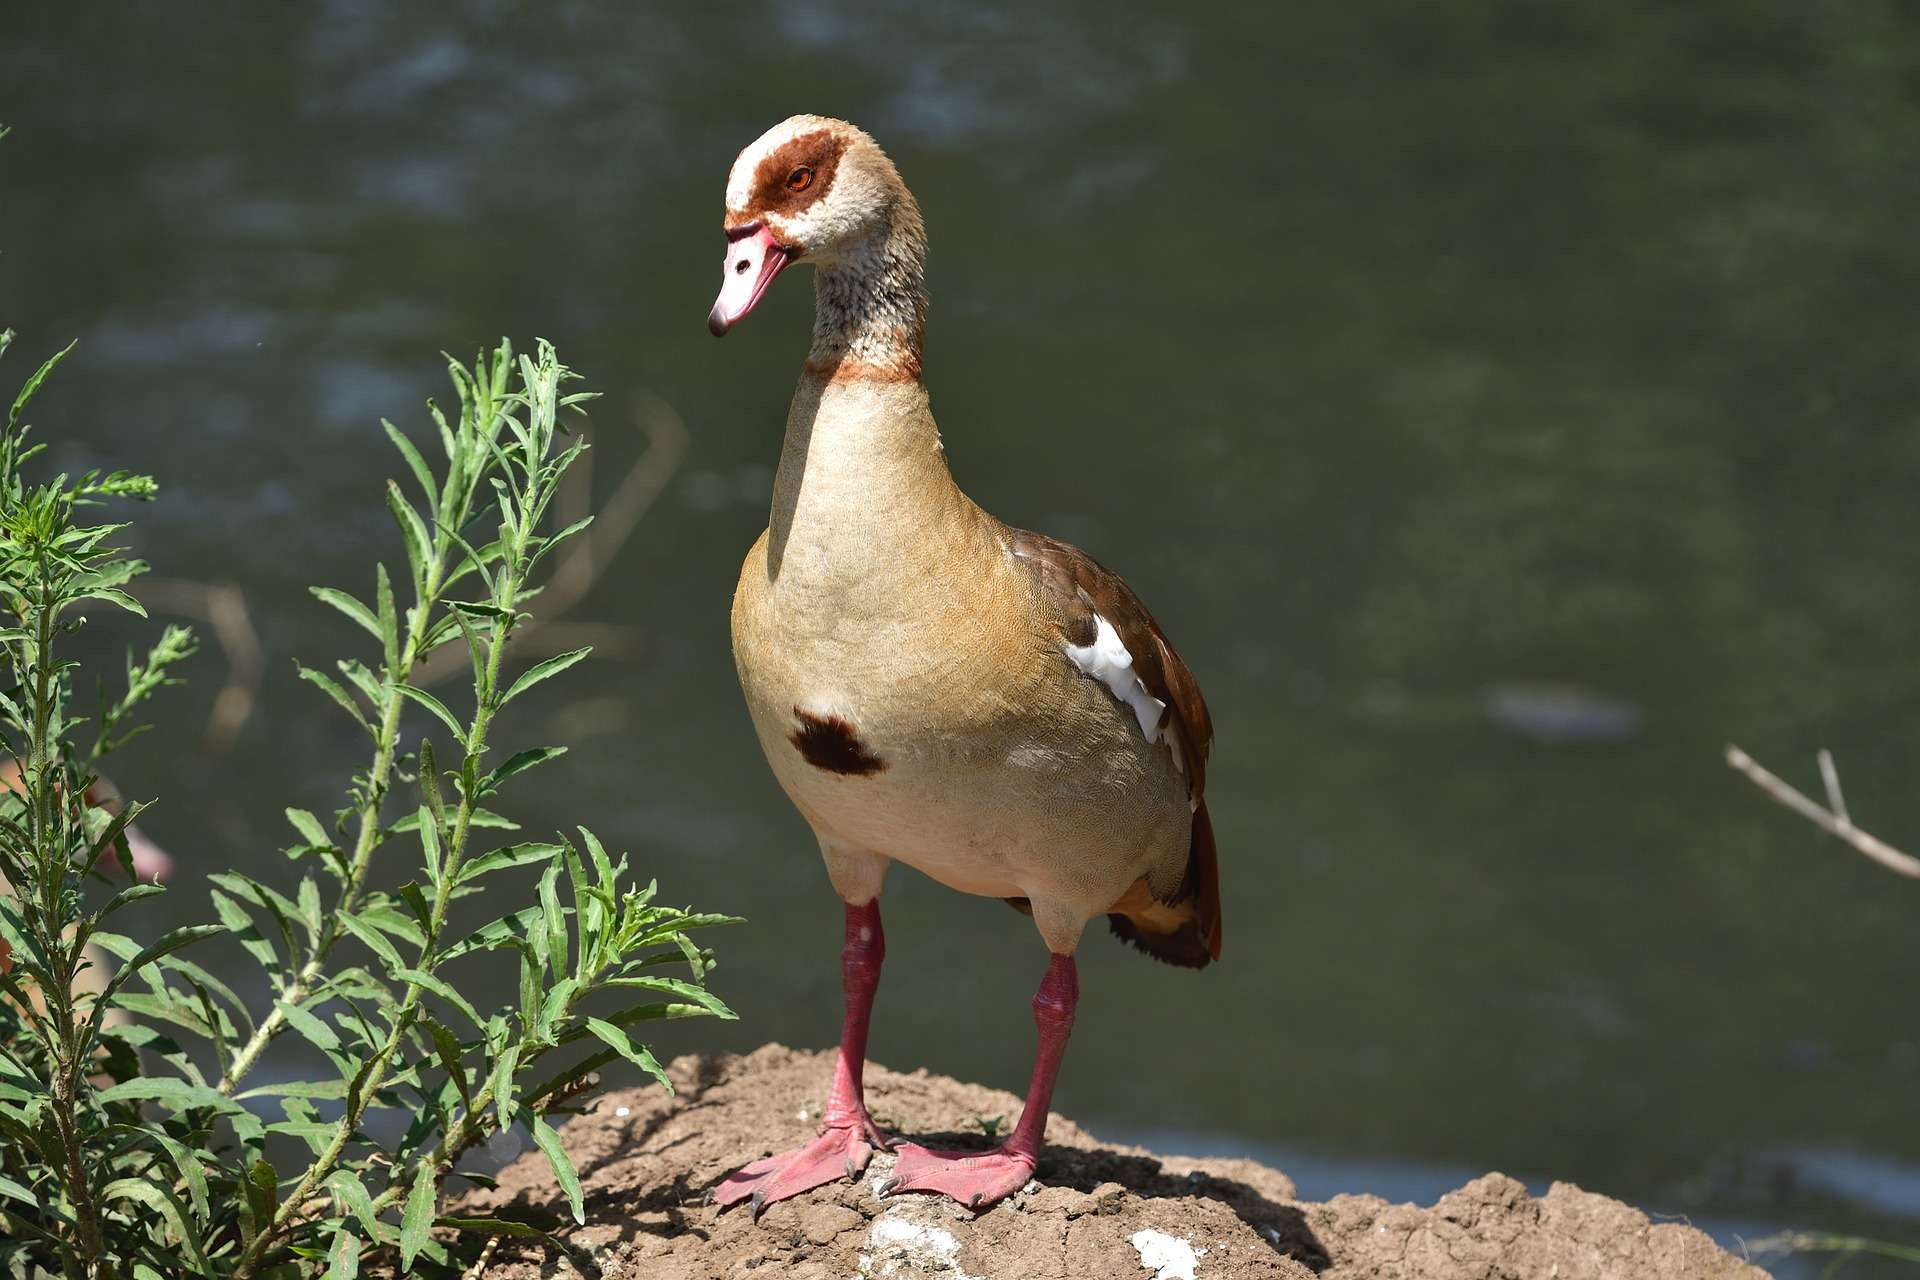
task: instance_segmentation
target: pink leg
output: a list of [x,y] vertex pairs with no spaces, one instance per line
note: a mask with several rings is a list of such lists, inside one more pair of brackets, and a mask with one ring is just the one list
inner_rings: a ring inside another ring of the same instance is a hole
[[751,1197],[756,1218],[766,1205],[839,1179],[856,1177],[866,1167],[876,1146],[886,1150],[892,1145],[870,1119],[863,1101],[863,1073],[871,1010],[886,949],[877,899],[861,907],[847,906],[842,964],[845,1016],[828,1104],[816,1137],[800,1149],[759,1160],[735,1172],[713,1189],[711,1200],[725,1207]]
[[922,1192],[946,1195],[977,1210],[1017,1192],[1031,1177],[1043,1140],[1053,1089],[1072,1026],[1078,995],[1077,972],[1072,956],[1054,955],[1047,973],[1032,1001],[1039,1040],[1031,1083],[1018,1123],[1002,1146],[988,1153],[939,1152],[905,1142],[885,1193]]

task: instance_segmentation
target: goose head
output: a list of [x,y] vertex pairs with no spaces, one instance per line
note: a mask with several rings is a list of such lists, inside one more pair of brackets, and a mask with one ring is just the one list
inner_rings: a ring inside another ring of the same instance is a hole
[[868,134],[848,122],[812,115],[796,115],[772,127],[740,153],[729,173],[723,226],[727,241],[721,290],[707,320],[711,333],[721,337],[754,309],[776,277],[790,264],[804,261],[826,268],[882,266],[905,235],[917,253],[923,241],[918,210],[891,160]]

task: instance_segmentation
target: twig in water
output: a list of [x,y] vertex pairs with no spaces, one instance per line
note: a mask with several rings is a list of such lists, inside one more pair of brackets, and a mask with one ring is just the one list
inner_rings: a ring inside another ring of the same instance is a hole
[[1828,806],[1824,807],[1760,765],[1738,747],[1730,745],[1725,752],[1728,764],[1745,775],[1773,799],[1812,822],[1822,830],[1848,843],[1859,852],[1897,873],[1912,878],[1920,879],[1920,859],[1898,849],[1854,825],[1846,808],[1830,753],[1820,751],[1820,766],[1828,798]]
[[1838,774],[1831,752],[1823,748],[1816,754],[1828,800],[1829,808],[1842,824],[1852,825],[1841,788]]
[[[668,402],[651,392],[640,391],[634,411],[649,435],[649,448],[622,478],[611,497],[599,507],[593,525],[571,539],[560,553],[541,596],[542,615],[529,620],[515,636],[516,651],[523,656],[557,653],[591,643],[599,656],[631,656],[640,650],[637,629],[614,624],[566,621],[565,616],[598,582],[684,461],[690,436],[681,418]],[[583,452],[564,480],[556,501],[557,518],[566,525],[593,512],[591,500],[593,451]],[[463,670],[454,645],[428,658],[415,673],[415,684],[430,685],[451,677]]]
[[243,591],[235,584],[149,577],[142,582],[142,598],[157,611],[198,619],[209,625],[227,662],[227,675],[210,711],[204,734],[206,749],[217,753],[229,749],[254,710],[264,674],[264,658],[258,634],[252,622]]
[[[634,410],[649,436],[649,449],[624,476],[609,499],[599,507],[594,523],[565,550],[544,595],[546,609],[555,612],[554,597],[560,598],[560,612],[583,596],[606,570],[607,566],[660,496],[684,460],[690,436],[682,420],[669,402],[650,392],[639,392]],[[570,475],[559,497],[562,520],[569,522],[593,513],[591,501],[591,466]],[[591,453],[580,460],[588,463]]]
[[[610,499],[599,508],[594,525],[563,548],[542,599],[543,615],[531,620],[515,638],[518,651],[528,657],[553,654],[590,644],[602,657],[633,657],[641,648],[636,629],[614,624],[567,621],[561,616],[591,590],[683,463],[690,436],[681,418],[666,400],[643,390],[634,409],[649,435],[649,448],[621,480]],[[257,706],[265,670],[263,649],[242,589],[233,583],[149,577],[143,579],[141,597],[154,610],[202,621],[209,626],[227,662],[227,675],[209,712],[203,738],[207,751],[219,753],[230,749]],[[566,524],[591,512],[592,452],[584,454],[566,478],[557,505]],[[430,657],[415,674],[415,684],[433,684],[460,671],[451,649]]]

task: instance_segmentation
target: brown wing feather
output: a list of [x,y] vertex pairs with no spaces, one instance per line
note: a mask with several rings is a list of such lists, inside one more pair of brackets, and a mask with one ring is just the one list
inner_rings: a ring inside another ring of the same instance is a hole
[[1012,554],[1032,568],[1043,589],[1060,613],[1068,640],[1075,644],[1091,644],[1096,630],[1095,616],[1106,618],[1132,656],[1134,670],[1150,694],[1168,707],[1163,726],[1172,736],[1188,782],[1194,810],[1188,869],[1176,904],[1192,910],[1191,928],[1169,936],[1145,930],[1123,913],[1112,916],[1116,932],[1157,957],[1197,968],[1220,955],[1222,936],[1217,851],[1204,799],[1205,769],[1213,738],[1211,717],[1196,679],[1145,606],[1121,577],[1078,548],[1042,534],[1009,528],[1007,533]]

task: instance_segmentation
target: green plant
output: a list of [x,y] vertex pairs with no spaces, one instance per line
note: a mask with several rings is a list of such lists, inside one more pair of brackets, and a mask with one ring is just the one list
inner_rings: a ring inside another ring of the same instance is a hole
[[[299,672],[366,732],[371,753],[331,821],[289,808],[298,883],[287,893],[237,871],[209,875],[219,925],[176,929],[145,946],[105,928],[111,916],[161,889],[131,884],[89,911],[88,883],[141,805],[111,816],[85,799],[97,761],[130,735],[129,715],[192,647],[184,632],[168,631],[81,743],[69,709],[73,669],[56,650],[91,601],[140,610],[124,589],[144,566],[105,546],[116,525],[80,526],[77,510],[102,499],[152,497],[153,481],[119,473],[26,485],[19,467],[34,454],[18,416],[60,356],[30,377],[0,439],[0,593],[11,614],[0,641],[11,685],[0,698],[6,746],[22,760],[20,790],[0,796],[0,867],[19,889],[17,902],[0,897],[0,932],[16,961],[0,982],[0,1208],[9,1229],[0,1256],[9,1273],[109,1277],[356,1275],[363,1259],[391,1250],[407,1272],[456,1261],[447,1234],[544,1234],[529,1223],[435,1215],[442,1185],[468,1150],[510,1124],[527,1128],[580,1221],[583,1193],[551,1123],[606,1064],[623,1058],[666,1084],[662,1068],[627,1028],[654,1019],[733,1014],[701,985],[713,961],[688,932],[731,919],[656,905],[591,833],[489,845],[482,835],[515,827],[487,805],[517,777],[562,753],[563,747],[524,748],[489,766],[496,718],[520,695],[585,658],[585,649],[549,658],[508,679],[505,659],[545,556],[589,522],[542,532],[558,482],[586,444],[565,439],[560,419],[590,397],[562,392],[571,376],[544,342],[530,358],[504,344],[469,367],[449,361],[459,412],[432,411],[445,461],[437,472],[399,430],[385,423],[418,496],[389,481],[385,497],[406,551],[401,587],[377,564],[370,604],[332,587],[314,592],[371,636],[372,656]],[[182,950],[210,935],[229,932],[269,976],[273,999],[260,1011]],[[510,867],[536,873],[536,901],[474,930],[453,928],[449,908]],[[495,950],[518,959],[517,1000],[502,1009],[475,1006],[449,969]],[[419,664],[443,645],[465,646],[473,681],[461,713],[412,681]],[[291,1032],[329,1064],[317,1078],[248,1085],[269,1045]],[[421,707],[444,734],[443,764],[429,738],[403,750],[402,712]],[[122,961],[98,998],[81,991],[90,945]],[[374,871],[410,848],[412,877],[376,888]],[[642,999],[595,1016],[586,1003],[602,992]]]

